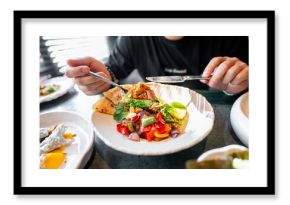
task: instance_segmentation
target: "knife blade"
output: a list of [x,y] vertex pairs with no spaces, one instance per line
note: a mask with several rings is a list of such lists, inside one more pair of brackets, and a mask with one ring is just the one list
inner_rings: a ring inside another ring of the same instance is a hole
[[194,76],[153,76],[149,77],[146,77],[147,80],[152,82],[167,83],[179,83],[184,82],[188,80],[207,80],[211,78],[211,77]]

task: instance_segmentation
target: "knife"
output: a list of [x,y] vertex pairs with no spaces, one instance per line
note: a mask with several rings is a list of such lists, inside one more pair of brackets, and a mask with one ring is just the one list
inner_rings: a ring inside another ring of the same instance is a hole
[[152,82],[167,83],[179,83],[184,82],[188,80],[207,80],[211,78],[211,77],[194,76],[154,76],[150,77],[146,77],[147,80]]

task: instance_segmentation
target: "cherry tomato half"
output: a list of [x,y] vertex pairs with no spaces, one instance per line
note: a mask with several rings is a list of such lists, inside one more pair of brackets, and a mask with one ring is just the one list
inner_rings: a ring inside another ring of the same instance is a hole
[[125,135],[129,136],[131,132],[130,131],[129,129],[121,124],[117,124],[117,131],[122,134]]
[[130,118],[130,121],[135,122],[139,119],[139,116],[136,114],[134,117]]

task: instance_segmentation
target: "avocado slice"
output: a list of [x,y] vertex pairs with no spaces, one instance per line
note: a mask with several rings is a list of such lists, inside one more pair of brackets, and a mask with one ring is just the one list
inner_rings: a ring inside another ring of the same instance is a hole
[[175,118],[180,120],[184,118],[187,112],[187,110],[182,108],[176,108],[174,107],[170,109],[169,108],[168,112],[171,116],[175,117]]
[[172,107],[179,108],[186,109],[186,106],[180,102],[173,102],[170,104]]

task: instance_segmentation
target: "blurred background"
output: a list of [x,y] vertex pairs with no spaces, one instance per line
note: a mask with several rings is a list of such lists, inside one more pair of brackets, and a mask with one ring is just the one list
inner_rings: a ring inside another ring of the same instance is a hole
[[110,51],[114,45],[115,39],[118,37],[106,37],[102,36],[92,37],[67,37],[45,36],[40,36],[40,74],[42,78],[48,78],[57,76],[63,74],[67,65],[66,64],[66,60],[70,58],[77,58],[87,56],[91,56],[95,58],[100,60],[105,61]]
[[[72,58],[78,58],[82,57],[89,56],[93,57],[105,63],[107,59],[114,46],[114,45],[118,36],[99,36],[77,37],[69,37],[61,36],[63,37],[51,36],[40,36],[40,82],[50,78],[63,75],[67,67],[66,60]],[[143,80],[140,76],[136,69],[127,78],[122,80],[127,83],[135,83]]]

